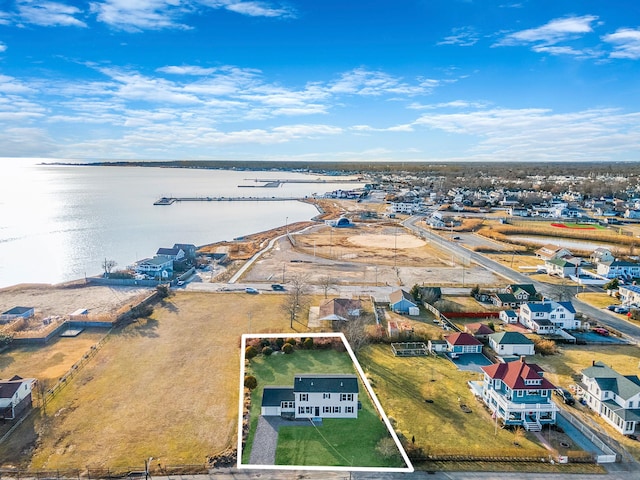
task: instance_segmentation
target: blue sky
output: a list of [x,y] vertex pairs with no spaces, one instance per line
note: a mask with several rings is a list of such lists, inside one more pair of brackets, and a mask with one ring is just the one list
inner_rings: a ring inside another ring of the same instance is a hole
[[640,161],[640,3],[635,0],[368,0],[59,0],[5,0],[0,3],[0,155],[7,157],[41,157],[67,159],[176,159],[400,161]]

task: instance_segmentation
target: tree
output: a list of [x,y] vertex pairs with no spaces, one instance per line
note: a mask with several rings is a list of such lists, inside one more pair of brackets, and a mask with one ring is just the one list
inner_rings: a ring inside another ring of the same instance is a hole
[[42,380],[37,380],[36,385],[36,390],[38,394],[40,404],[42,411],[43,416],[47,416],[46,410],[46,406],[48,401],[47,397],[47,393],[49,389],[50,379],[40,379]]
[[258,351],[254,346],[250,346],[246,348],[245,353],[245,357],[248,359],[254,358],[258,353]]
[[270,356],[273,352],[273,349],[269,346],[264,346],[262,350],[262,354],[266,356]]
[[354,353],[359,351],[364,346],[369,343],[370,338],[367,333],[366,330],[367,323],[364,317],[357,317],[341,323],[343,323],[342,331],[346,339]]
[[282,348],[282,350],[285,354],[289,354],[293,353],[294,349],[292,345],[289,343],[285,343]]
[[254,376],[248,375],[244,377],[244,386],[250,390],[252,390],[256,388],[258,383],[256,378]]
[[307,337],[303,342],[303,348],[308,349],[308,350],[313,349],[314,345],[313,339],[311,337]]
[[290,279],[290,287],[285,295],[283,295],[283,302],[281,305],[281,309],[289,316],[290,322],[290,328],[293,329],[293,324],[297,319],[299,311],[303,309],[307,301],[307,276],[295,275]]
[[614,278],[604,285],[603,284],[603,289],[608,290],[617,290],[619,287],[619,282],[618,278]]
[[328,295],[328,291],[331,290],[335,289],[336,281],[330,276],[327,275],[320,278],[320,285],[322,289],[324,294],[324,298],[327,299]]
[[117,262],[114,260],[109,260],[105,258],[103,262],[102,263],[102,267],[104,271],[106,277],[108,277],[112,271],[117,265]]
[[480,293],[480,289],[479,285],[475,285],[477,286],[473,287],[470,293],[470,296],[474,297],[478,295]]

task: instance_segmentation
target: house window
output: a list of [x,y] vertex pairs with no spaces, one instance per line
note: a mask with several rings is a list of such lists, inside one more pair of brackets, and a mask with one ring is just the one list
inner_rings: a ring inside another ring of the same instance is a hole
[[351,393],[347,394],[340,394],[340,401],[353,401],[353,394]]
[[[353,413],[354,411],[354,407],[352,406],[348,406],[346,407],[345,408],[345,413]],[[629,421],[628,423],[630,423]]]
[[304,407],[300,406],[299,408],[298,406],[298,413],[300,414],[304,414]]
[[323,399],[330,399],[331,394],[329,393],[323,393]]
[[339,413],[337,414],[341,413],[341,407],[339,406],[335,407],[333,407],[333,413]]
[[325,406],[323,406],[323,413],[330,413],[331,407]]
[[522,390],[518,390],[517,392],[517,396],[520,397],[524,396],[523,395],[523,391]]
[[295,402],[291,401],[282,401],[281,404],[281,408],[286,409],[295,408]]
[[560,314],[560,318],[563,319],[565,318],[565,314]]
[[528,390],[527,393],[527,395],[532,396],[539,396],[541,394],[540,390]]
[[300,401],[308,401],[308,394],[304,393],[306,394],[300,394]]

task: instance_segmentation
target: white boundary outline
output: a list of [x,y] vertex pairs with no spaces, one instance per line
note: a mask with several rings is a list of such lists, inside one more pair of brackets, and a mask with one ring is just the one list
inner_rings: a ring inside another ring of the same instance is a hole
[[[399,439],[362,369],[355,355],[343,333],[308,333],[298,334],[294,332],[283,334],[243,334],[241,344],[240,367],[239,398],[237,461],[237,468],[250,469],[291,470],[342,471],[383,472],[402,472],[409,473],[414,472],[414,468],[401,444]],[[334,466],[307,466],[242,464],[242,436],[244,393],[245,359],[246,340],[256,338],[309,338],[317,338],[332,337],[341,339],[354,365],[359,376],[383,421],[394,441],[407,467],[403,468],[346,467]]]

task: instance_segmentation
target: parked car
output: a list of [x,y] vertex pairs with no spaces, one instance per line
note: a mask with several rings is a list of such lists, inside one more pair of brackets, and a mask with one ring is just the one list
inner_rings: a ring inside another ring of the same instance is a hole
[[593,328],[592,331],[597,334],[604,336],[609,336],[610,334],[610,333],[607,329],[600,327],[595,327],[597,328]]
[[252,287],[246,287],[245,290],[246,293],[253,294],[258,294],[259,292],[258,290]]
[[575,404],[575,399],[571,393],[566,389],[562,388],[558,388],[555,390],[555,394],[562,398],[564,403],[570,406]]
[[629,309],[626,307],[622,306],[618,306],[615,310],[614,308],[614,312],[620,314],[625,314],[629,313]]
[[615,309],[619,307],[619,305],[610,305],[606,307],[609,311],[615,311]]
[[458,236],[454,236],[453,239],[454,240],[459,240],[462,238]]
[[183,286],[185,283],[186,282],[182,280],[178,280],[177,282],[177,286]]
[[272,284],[271,286],[272,290],[277,291],[283,291],[285,290],[284,286],[283,286],[279,284]]

